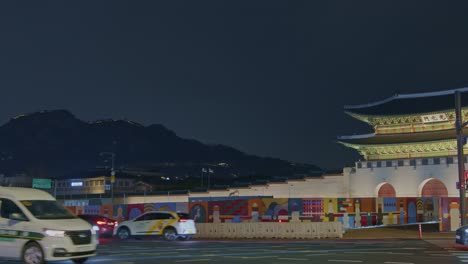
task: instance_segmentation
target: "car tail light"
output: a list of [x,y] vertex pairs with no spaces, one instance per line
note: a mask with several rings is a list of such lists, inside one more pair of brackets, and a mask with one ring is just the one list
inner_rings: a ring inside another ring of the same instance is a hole
[[97,221],[97,224],[100,225],[104,225],[107,223],[104,221]]
[[187,219],[179,219],[179,222],[187,222],[189,220]]

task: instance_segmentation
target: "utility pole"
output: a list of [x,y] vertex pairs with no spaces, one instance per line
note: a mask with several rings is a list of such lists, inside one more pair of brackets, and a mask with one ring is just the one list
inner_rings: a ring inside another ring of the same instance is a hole
[[462,117],[461,104],[461,91],[455,91],[455,107],[456,121],[455,123],[457,139],[457,145],[458,167],[460,203],[461,226],[466,225],[466,196],[465,189],[466,191],[465,168],[465,160],[463,146],[464,148],[464,139],[465,137],[463,133],[463,129],[468,123],[468,122],[463,123]]
[[116,154],[113,152],[102,152],[101,151],[100,156],[109,155],[111,156],[111,174],[110,178],[111,182],[111,199],[113,205],[114,203],[114,187],[115,177],[114,162]]

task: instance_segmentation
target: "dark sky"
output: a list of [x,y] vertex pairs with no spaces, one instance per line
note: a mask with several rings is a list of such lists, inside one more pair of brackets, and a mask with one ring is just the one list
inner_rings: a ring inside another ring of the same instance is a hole
[[353,151],[335,143],[337,136],[372,132],[365,125],[344,114],[343,105],[367,103],[387,98],[397,93],[412,93],[468,87],[468,1],[273,1],[170,1],[7,1],[0,1],[0,123],[4,124],[15,115],[42,110],[68,109],[79,119],[86,121],[108,118],[124,118],[147,125],[161,123],[182,137],[195,139],[208,144],[214,143],[228,145],[250,154],[313,164],[331,170],[351,164],[360,157]]

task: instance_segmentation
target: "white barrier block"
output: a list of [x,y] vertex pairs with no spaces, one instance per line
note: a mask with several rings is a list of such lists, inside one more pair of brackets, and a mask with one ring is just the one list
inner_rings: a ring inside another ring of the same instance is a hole
[[304,239],[335,238],[343,238],[343,225],[339,222],[302,222],[298,223],[284,222],[263,222],[253,223],[247,222],[245,223],[196,223],[197,231],[195,237],[206,238],[262,238],[269,239],[273,238]]

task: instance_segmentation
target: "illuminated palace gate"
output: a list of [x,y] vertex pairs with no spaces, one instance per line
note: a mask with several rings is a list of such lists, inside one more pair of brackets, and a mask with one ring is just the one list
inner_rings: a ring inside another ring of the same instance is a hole
[[[363,161],[356,162],[355,173],[351,173],[349,183],[352,190],[375,188],[370,184],[376,182],[380,187],[374,194],[377,199],[377,210],[381,213],[378,220],[396,222],[440,221],[442,230],[452,230],[459,225],[460,218],[459,211],[458,191],[455,184],[458,180],[458,173],[455,164],[459,162],[466,162],[468,160],[458,161],[455,123],[456,119],[455,108],[455,92],[461,92],[461,116],[464,121],[468,120],[468,88],[457,89],[426,93],[408,94],[397,94],[384,100],[357,105],[345,106],[345,113],[359,121],[367,123],[372,130],[365,134],[338,137],[338,141],[345,146],[356,150],[362,156]],[[410,196],[406,202],[396,196],[400,193]],[[468,134],[468,128],[463,129],[464,136]],[[468,145],[464,145],[464,150],[467,154]],[[385,216],[384,212],[393,212]],[[395,220],[394,213],[399,215]],[[441,178],[435,179],[433,175]]]

